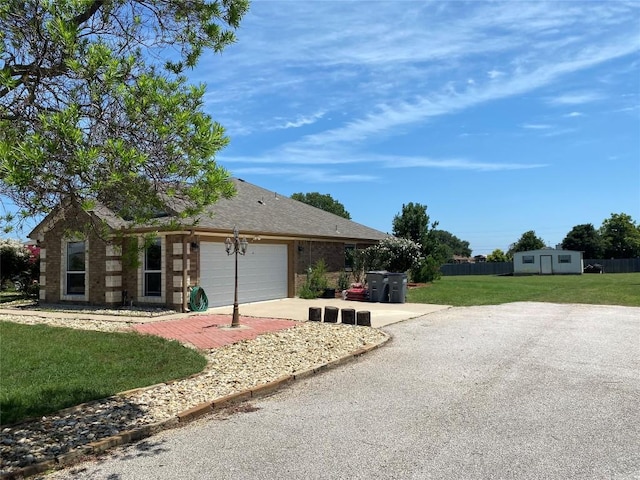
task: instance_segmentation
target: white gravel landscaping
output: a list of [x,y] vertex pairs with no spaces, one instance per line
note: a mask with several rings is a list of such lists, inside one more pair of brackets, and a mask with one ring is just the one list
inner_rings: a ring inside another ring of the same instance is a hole
[[[129,430],[167,420],[188,409],[205,402],[267,383],[288,375],[322,365],[350,354],[367,345],[377,345],[388,337],[374,328],[307,322],[293,328],[261,335],[253,340],[246,340],[206,352],[208,366],[202,374],[166,385],[162,384],[123,396],[118,396],[91,403],[72,410],[46,416],[38,420],[2,428],[0,432],[0,475],[23,467],[54,458],[90,443]],[[124,330],[136,322],[85,320],[71,316],[64,318],[49,318],[15,315],[0,315],[0,320],[31,324],[37,323],[75,328],[108,331]]]

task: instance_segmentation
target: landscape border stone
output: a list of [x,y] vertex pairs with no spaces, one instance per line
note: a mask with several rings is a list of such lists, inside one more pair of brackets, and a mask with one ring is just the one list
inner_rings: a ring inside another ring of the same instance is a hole
[[[301,380],[323,372],[354,360],[366,353],[385,345],[391,338],[386,332],[378,331],[384,335],[378,343],[366,345],[353,352],[331,361],[305,370],[281,377],[273,381],[265,383],[247,390],[220,397],[210,402],[207,401],[179,413],[170,419],[121,432],[117,434],[83,446],[55,457],[5,473],[0,474],[0,480],[17,480],[43,473],[51,470],[70,466],[85,460],[89,456],[105,452],[110,449],[138,441],[151,436],[161,431],[190,422],[215,411],[246,400],[267,396],[297,380]],[[134,389],[118,393],[112,397],[122,397],[153,388],[167,383],[161,383],[152,386]],[[72,412],[81,408],[83,404],[62,410]]]

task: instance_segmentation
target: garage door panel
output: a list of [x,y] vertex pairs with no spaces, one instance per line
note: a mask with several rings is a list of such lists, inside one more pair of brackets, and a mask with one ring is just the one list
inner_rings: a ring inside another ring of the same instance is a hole
[[[287,246],[280,244],[250,244],[245,255],[238,255],[238,301],[243,303],[287,297]],[[234,255],[227,255],[224,244],[220,243],[208,243],[203,242],[200,247],[201,261],[201,285],[204,289],[209,299],[210,307],[229,305],[233,304],[235,261]]]

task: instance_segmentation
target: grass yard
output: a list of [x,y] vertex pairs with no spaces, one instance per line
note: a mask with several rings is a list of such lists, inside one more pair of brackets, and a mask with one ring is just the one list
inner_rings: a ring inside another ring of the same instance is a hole
[[538,302],[595,304],[633,306],[640,306],[640,273],[630,273],[626,274],[602,274],[539,276],[448,276],[426,286],[408,290],[407,302],[439,304],[458,306],[491,305],[521,301],[534,301]]
[[200,371],[206,366],[206,359],[198,352],[187,348],[175,341],[170,341],[157,337],[132,333],[109,333],[36,325],[27,325],[0,321],[0,424],[14,423],[29,417],[39,416],[92,400],[107,397],[121,391],[185,377]]
[[27,298],[22,292],[10,291],[0,291],[0,304],[5,303],[13,302],[13,301],[25,299]]

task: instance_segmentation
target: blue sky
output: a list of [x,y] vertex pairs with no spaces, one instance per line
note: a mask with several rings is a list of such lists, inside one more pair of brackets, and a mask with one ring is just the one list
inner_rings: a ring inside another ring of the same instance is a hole
[[505,250],[527,230],[533,230],[551,246],[560,242],[575,224],[592,223],[597,227],[612,213],[625,212],[640,222],[640,2],[605,1],[599,2],[368,1],[255,0],[237,33],[238,42],[220,54],[206,54],[198,68],[188,74],[191,81],[207,83],[206,111],[225,127],[232,142],[216,158],[232,175],[284,195],[300,192],[326,192],[345,205],[354,221],[391,233],[393,218],[407,202],[426,204],[431,220],[439,220],[439,227],[469,242],[474,254],[487,254],[497,248]]
[[612,213],[626,212],[640,222],[640,2],[474,2],[370,1],[297,1],[255,0],[238,33],[238,43],[219,54],[206,57],[190,79],[208,84],[206,110],[226,128],[232,142],[217,158],[235,176],[285,195],[300,192],[328,193],[344,204],[355,221],[391,233],[393,218],[407,202],[427,204],[430,217],[442,228],[471,243],[474,254],[486,254],[497,248],[505,249],[531,228],[551,246],[559,243],[574,225],[590,222],[597,227]]

